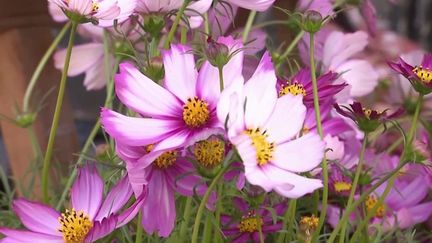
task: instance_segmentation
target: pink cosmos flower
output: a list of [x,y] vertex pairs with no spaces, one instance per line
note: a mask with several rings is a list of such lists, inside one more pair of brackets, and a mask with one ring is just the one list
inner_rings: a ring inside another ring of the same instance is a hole
[[224,91],[217,108],[218,119],[222,122],[226,122],[228,129],[228,136],[230,140],[236,147],[243,161],[245,168],[245,176],[249,183],[260,186],[267,192],[273,190],[285,197],[298,198],[323,186],[320,180],[306,178],[296,174],[312,170],[319,165],[324,154],[325,145],[317,134],[308,134],[298,137],[303,125],[307,108],[303,105],[302,97],[288,94],[278,99],[277,95],[275,71],[269,55],[265,53],[257,69],[252,77],[245,85],[239,84],[233,85]]
[[[360,31],[353,33],[346,34],[338,31],[331,31],[325,28],[317,33],[315,45],[317,50],[315,58],[319,63],[318,65],[323,73],[330,71],[340,74],[339,78],[334,83],[339,84],[345,83],[349,86],[336,95],[337,102],[346,102],[354,98],[364,96],[372,92],[378,83],[379,75],[368,61],[354,57],[362,51],[368,43],[368,37],[367,33]],[[309,35],[305,34],[300,49],[302,58],[308,66],[309,60]]]
[[[287,81],[278,80],[279,92],[279,97],[288,93],[295,95],[299,95],[303,96],[303,100],[304,104],[308,107],[313,107],[313,89],[310,71],[308,68],[303,68],[295,75]],[[332,98],[343,89],[344,89],[346,85],[345,83],[334,85],[333,82],[338,78],[338,74],[333,72],[329,72],[317,78],[317,84],[319,92],[319,99],[320,105]]]
[[[148,194],[141,208],[143,214],[142,223],[143,227],[148,234],[152,234],[156,232],[162,237],[168,237],[174,228],[176,220],[175,191],[184,196],[202,195],[207,191],[207,186],[191,164],[180,156],[180,151],[176,150],[149,152],[155,146],[139,147],[128,146],[117,142],[116,147],[117,153],[126,163],[130,183],[136,195],[142,194],[143,185],[147,185],[148,190]],[[207,206],[212,207],[213,198]]]
[[6,228],[0,228],[0,233],[6,236],[1,242],[20,243],[52,243],[75,242],[93,242],[106,236],[118,228],[122,227],[135,217],[139,210],[147,194],[146,190],[138,197],[136,202],[129,208],[120,213],[119,212],[129,200],[132,194],[132,189],[129,184],[126,177],[120,180],[110,191],[103,201],[104,184],[95,167],[87,166],[79,169],[77,178],[71,189],[71,208],[61,214],[52,208],[42,204],[29,201],[25,199],[18,199],[13,201],[13,209],[27,230],[18,230]]
[[[88,21],[95,21],[101,26],[112,26],[116,18],[120,22],[121,22],[127,19],[133,12],[135,8],[136,4],[136,0],[48,0],[49,4],[49,9],[51,14],[56,21],[62,22],[66,20],[66,17],[61,17],[59,9],[63,10],[66,14],[71,13],[84,17]],[[57,5],[57,9],[53,7]]]
[[[234,205],[239,211],[241,219],[228,215],[222,215],[221,218],[222,223],[225,227],[222,229],[224,234],[229,237],[230,241],[234,243],[251,242],[260,242],[259,229],[260,227],[261,229],[265,240],[267,234],[274,233],[282,229],[282,223],[280,220],[276,222],[273,220],[272,213],[267,209],[271,206],[266,203],[256,209],[252,208],[242,199],[237,197],[232,199]],[[286,208],[285,203],[280,203],[271,207],[276,215],[282,215]]]
[[[220,89],[218,69],[212,66],[209,62],[205,62],[198,73],[195,67],[195,60],[188,47],[181,45],[172,45],[171,50],[162,52],[165,71],[164,87],[160,86],[142,74],[133,65],[126,63],[120,64],[120,73],[115,77],[116,92],[121,102],[143,117],[128,117],[107,109],[103,109],[101,115],[102,124],[107,132],[117,141],[127,145],[136,146],[144,146],[155,143],[154,151],[171,149],[191,145],[196,141],[204,139],[212,134],[223,133],[223,125],[218,120],[216,114],[216,107],[220,94]],[[233,56],[223,69],[223,76],[225,88],[234,83],[244,83],[241,74],[242,70],[243,54],[239,52]],[[235,51],[242,47],[241,41],[228,38],[219,38],[219,42],[224,44],[229,48],[230,52]]]
[[[107,80],[105,68],[104,63],[104,44],[99,42],[93,42],[91,43],[83,44],[74,46],[72,50],[72,56],[71,54],[70,64],[68,72],[68,76],[73,77],[85,73],[84,84],[87,90],[98,90],[103,88],[106,84]],[[57,51],[54,56],[54,63],[56,68],[60,70],[64,69],[63,68],[66,54],[66,49],[62,49],[64,50]],[[114,63],[114,57],[110,56],[110,63]]]

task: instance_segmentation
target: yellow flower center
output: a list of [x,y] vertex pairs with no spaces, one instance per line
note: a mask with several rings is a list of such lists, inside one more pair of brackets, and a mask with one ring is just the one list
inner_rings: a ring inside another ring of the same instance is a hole
[[352,187],[352,184],[347,182],[342,181],[338,181],[334,183],[334,187],[336,191],[337,192],[350,191]]
[[275,148],[275,144],[267,141],[268,135],[266,132],[267,131],[261,132],[259,128],[255,129],[256,130],[250,129],[245,132],[249,136],[256,151],[256,157],[258,164],[262,166],[267,164],[273,157],[273,153]]
[[426,83],[430,83],[432,80],[432,70],[431,70],[428,68],[424,68],[421,66],[414,66],[416,67],[412,70],[422,82]]
[[373,111],[374,111],[379,115],[383,113],[375,110],[374,110],[366,108],[363,108],[363,112],[367,119],[370,119],[370,117]]
[[63,235],[63,239],[64,239],[66,243],[83,243],[85,238],[90,230],[94,226],[88,215],[83,212],[82,211],[78,212],[74,209],[68,210],[67,208],[64,214],[63,212],[59,220],[61,227],[59,230]]
[[156,166],[160,169],[165,169],[173,165],[176,161],[178,153],[176,150],[171,150],[173,151],[169,151],[165,152],[157,158],[154,162]]
[[221,163],[224,157],[225,149],[225,147],[222,141],[218,139],[209,139],[207,140],[201,141],[195,144],[194,149],[194,155],[198,162],[202,165],[209,168],[213,168]]
[[[365,202],[366,210],[369,212],[373,209],[378,202],[378,200],[376,196],[372,195],[370,197],[369,195]],[[381,218],[385,216],[386,209],[385,205],[380,205],[377,209],[374,216],[377,217]]]
[[302,231],[306,233],[306,235],[310,235],[317,229],[319,222],[319,218],[314,215],[309,216],[311,217],[307,216],[301,217],[300,223],[300,227]]
[[187,126],[194,128],[196,128],[200,127],[205,124],[208,120],[210,116],[210,113],[208,109],[208,104],[202,100],[196,97],[192,98],[189,98],[183,108],[183,120]]
[[263,225],[263,221],[261,217],[257,216],[245,216],[247,217],[243,217],[239,224],[237,226],[240,232],[245,233],[245,232],[250,233],[257,232],[262,226]]
[[294,96],[299,95],[306,96],[306,90],[305,90],[303,85],[298,83],[299,82],[294,82],[294,83],[286,85],[285,85],[280,89],[279,93],[279,97],[281,97],[289,93],[293,94]]

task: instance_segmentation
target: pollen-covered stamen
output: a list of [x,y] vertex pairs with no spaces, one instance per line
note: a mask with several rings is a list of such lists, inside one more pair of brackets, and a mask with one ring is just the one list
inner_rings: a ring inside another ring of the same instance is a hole
[[249,135],[249,136],[256,151],[256,155],[257,163],[262,166],[267,164],[273,157],[275,146],[273,142],[269,142],[267,141],[268,135],[266,132],[267,131],[261,132],[259,128],[255,129],[252,129],[246,130],[246,134]]
[[92,2],[92,12],[97,12],[98,11],[100,7],[98,2],[94,0]]
[[155,165],[160,169],[165,169],[173,165],[176,161],[178,153],[176,150],[171,150],[173,151],[169,151],[165,152],[157,158],[154,162]]
[[189,98],[186,103],[183,107],[183,120],[187,126],[194,128],[197,128],[202,126],[209,120],[210,114],[210,113],[208,109],[208,104],[202,100],[196,97],[192,98]]
[[426,83],[430,83],[432,80],[432,70],[431,70],[428,68],[424,68],[421,66],[415,66],[413,70],[412,70],[422,82]]
[[381,115],[382,113],[383,112],[379,112],[375,110],[364,108],[363,107],[363,112],[367,119],[371,119],[371,114],[374,112],[376,112],[377,115]]
[[[376,196],[375,195],[372,195],[368,196],[365,202],[366,210],[369,212],[373,209],[378,202],[378,200]],[[379,205],[376,211],[374,216],[377,217],[381,218],[385,216],[386,209],[385,205]]]
[[291,83],[293,84],[288,83],[281,88],[279,92],[279,97],[281,97],[289,93],[290,93],[295,96],[298,95],[306,96],[306,91],[304,88],[303,84],[299,84],[298,82]]
[[263,220],[260,216],[256,215],[254,211],[250,211],[247,215],[243,216],[240,222],[237,227],[238,227],[239,231],[243,233],[249,233],[258,232],[263,225]]
[[310,215],[312,216],[307,216],[301,217],[300,224],[300,228],[305,235],[308,236],[312,235],[315,230],[317,229],[319,222],[319,218],[314,215]]
[[195,157],[200,164],[206,167],[211,168],[215,167],[221,163],[224,157],[225,149],[224,143],[221,140],[217,139],[207,139],[209,140],[204,140],[199,142],[195,144],[193,152]]
[[344,181],[338,181],[334,183],[334,188],[336,192],[346,192],[351,190],[352,186],[352,184]]
[[67,208],[64,214],[63,212],[59,220],[61,228],[57,230],[63,234],[63,238],[66,243],[82,243],[90,230],[94,226],[88,215],[81,211],[78,212],[74,209],[69,210]]

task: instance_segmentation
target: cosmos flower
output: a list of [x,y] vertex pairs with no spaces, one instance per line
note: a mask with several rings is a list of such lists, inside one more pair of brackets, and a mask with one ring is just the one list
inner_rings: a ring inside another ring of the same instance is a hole
[[312,170],[319,165],[324,154],[324,144],[317,134],[311,133],[298,137],[305,119],[306,109],[302,102],[302,97],[289,94],[279,98],[277,96],[275,72],[269,54],[265,53],[257,69],[252,77],[244,86],[241,84],[233,85],[223,92],[217,111],[220,121],[226,121],[229,139],[236,147],[243,161],[245,168],[245,176],[248,182],[261,187],[268,192],[273,190],[286,197],[297,198],[309,193],[322,186],[321,180],[311,179],[295,174]]
[[418,66],[412,66],[406,62],[401,58],[396,62],[389,62],[389,65],[392,69],[401,74],[410,81],[411,84],[416,91],[424,95],[428,94],[432,92],[432,54],[425,54],[423,58],[422,63]]
[[[267,234],[276,232],[282,229],[282,224],[280,221],[274,222],[271,212],[267,208],[271,206],[266,203],[257,208],[252,208],[242,199],[235,197],[233,201],[234,206],[238,209],[240,214],[240,220],[230,215],[222,215],[221,220],[224,227],[222,230],[225,235],[228,236],[231,241],[237,243],[253,241],[251,242],[260,242],[259,229],[261,229],[264,238],[265,240]],[[271,207],[276,215],[282,215],[285,208],[284,202]]]
[[340,106],[337,104],[333,105],[338,113],[343,116],[349,118],[354,121],[363,132],[373,132],[380,125],[385,122],[396,118],[402,115],[404,111],[403,109],[399,109],[391,114],[387,114],[387,110],[381,111],[370,109],[363,107],[360,102],[354,102],[348,106]]
[[[62,22],[66,20],[66,18],[61,17],[58,7],[63,11],[68,18],[77,18],[81,22],[91,22],[96,23],[101,26],[113,26],[115,18],[120,22],[121,22],[127,19],[134,11],[136,4],[136,0],[48,0],[50,12],[53,17],[56,21]],[[58,6],[57,10],[54,6]]]
[[[129,180],[136,195],[141,195],[143,186],[147,184],[148,194],[141,208],[142,212],[142,224],[145,231],[149,234],[157,233],[160,237],[168,237],[171,233],[175,226],[176,220],[176,215],[175,192],[185,196],[203,195],[206,191],[207,187],[202,178],[197,174],[195,169],[192,164],[180,156],[180,151],[176,150],[160,151],[152,152],[153,145],[142,147],[138,147],[128,146],[117,142],[116,147],[117,154],[126,162],[126,167],[128,172]],[[214,194],[207,206],[211,208],[214,201]]]
[[146,196],[146,190],[138,197],[136,202],[129,208],[121,212],[120,211],[128,202],[133,192],[125,176],[110,191],[103,201],[104,184],[95,167],[87,166],[79,169],[77,178],[71,189],[71,208],[66,210],[61,214],[52,208],[42,204],[29,201],[25,199],[18,199],[13,201],[13,209],[27,230],[18,230],[6,228],[0,228],[0,233],[6,236],[1,242],[33,243],[36,242],[52,243],[75,242],[93,242],[106,236],[118,228],[122,227],[135,217],[139,210]]
[[[303,68],[295,75],[291,78],[285,82],[278,79],[279,92],[279,96],[282,96],[288,93],[295,95],[302,95],[304,104],[308,107],[313,107],[313,89],[311,77],[309,69]],[[338,74],[333,72],[329,72],[317,78],[317,82],[319,99],[319,103],[321,104],[330,99],[339,92],[346,87],[346,83],[338,84],[332,84],[338,78]]]
[[268,9],[272,6],[275,1],[276,0],[228,0],[228,2],[232,4],[246,9],[258,11],[264,11]]
[[329,0],[300,0],[298,4],[298,9],[302,11],[311,10],[313,10],[319,12],[324,19],[326,16],[333,15],[334,11],[333,10],[333,5],[331,1]]
[[[204,139],[212,134],[223,133],[223,123],[219,123],[216,114],[216,107],[220,94],[219,72],[217,68],[212,66],[209,62],[205,62],[198,73],[195,67],[194,55],[190,53],[188,47],[181,45],[173,45],[171,49],[163,52],[163,60],[165,71],[164,87],[160,86],[142,74],[131,63],[124,63],[120,65],[120,73],[116,75],[115,81],[117,95],[124,104],[143,117],[128,117],[107,109],[102,109],[101,120],[106,132],[119,142],[133,146],[145,146],[151,144],[155,144],[154,150],[166,150],[194,144],[196,141]],[[241,51],[230,59],[223,69],[223,76],[225,88],[235,82],[243,84],[242,69],[243,55]],[[218,39],[232,51],[238,50],[242,46],[240,41],[229,37]]]

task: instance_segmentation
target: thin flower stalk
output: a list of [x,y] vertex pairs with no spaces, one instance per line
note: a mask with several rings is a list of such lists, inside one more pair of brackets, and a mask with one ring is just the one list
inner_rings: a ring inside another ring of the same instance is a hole
[[49,136],[46,152],[43,163],[42,178],[42,184],[43,200],[45,203],[49,203],[48,180],[49,170],[51,162],[55,140],[59,123],[66,86],[67,75],[69,67],[70,57],[71,59],[72,50],[75,38],[75,34],[79,23],[73,22],[72,23],[66,57],[64,68],[62,74],[55,110]]
[[[323,132],[321,120],[320,108],[318,92],[317,83],[315,62],[314,55],[315,57],[314,38],[314,34],[310,32],[310,59],[311,75],[313,86],[314,104],[314,108],[318,133],[322,139],[324,137]],[[316,240],[320,233],[322,227],[323,227],[326,215],[327,208],[328,194],[328,169],[327,160],[325,156],[324,157],[322,163],[323,184],[322,205],[319,221],[318,227],[314,234],[313,240]]]

